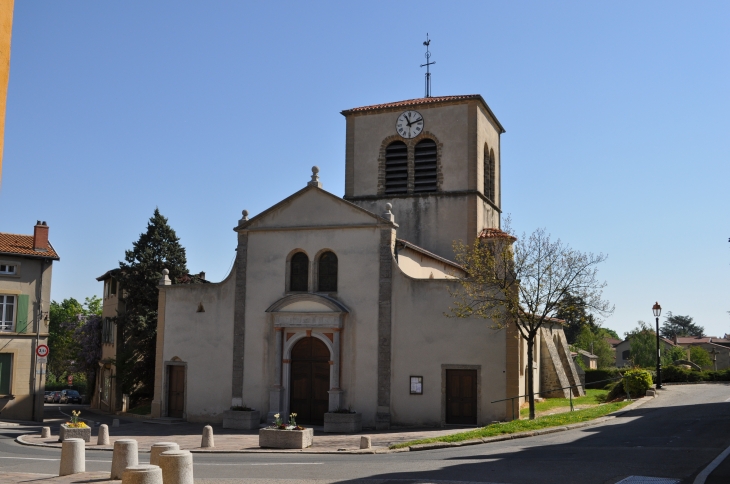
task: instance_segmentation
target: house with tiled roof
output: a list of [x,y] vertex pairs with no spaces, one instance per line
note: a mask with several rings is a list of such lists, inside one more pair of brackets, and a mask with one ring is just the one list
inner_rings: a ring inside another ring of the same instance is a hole
[[0,418],[7,419],[43,421],[43,399],[45,387],[45,364],[37,355],[36,348],[48,344],[48,316],[51,294],[52,263],[60,259],[48,238],[49,228],[46,222],[37,221],[32,235],[0,233]]

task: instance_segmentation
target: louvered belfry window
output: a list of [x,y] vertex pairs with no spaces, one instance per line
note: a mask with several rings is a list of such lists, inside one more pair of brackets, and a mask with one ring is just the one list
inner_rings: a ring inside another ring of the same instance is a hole
[[301,252],[297,252],[291,259],[290,264],[290,291],[308,291],[308,279],[309,261],[307,255]]
[[437,191],[437,145],[432,139],[424,139],[415,146],[414,167],[414,193],[427,192],[433,192]]
[[406,144],[400,141],[396,141],[387,146],[385,156],[385,194],[396,194],[407,193],[408,177],[408,150]]
[[337,256],[332,252],[329,251],[322,254],[319,260],[318,269],[318,292],[337,292],[338,261]]
[[493,169],[488,147],[485,146],[484,153],[484,194],[486,198],[493,201],[494,192],[493,177]]

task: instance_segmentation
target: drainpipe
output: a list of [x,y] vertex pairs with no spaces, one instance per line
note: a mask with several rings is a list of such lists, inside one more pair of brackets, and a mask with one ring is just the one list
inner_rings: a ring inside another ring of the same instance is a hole
[[43,316],[42,305],[42,290],[44,267],[45,259],[41,259],[40,264],[40,274],[38,286],[37,297],[38,308],[36,320],[36,334],[34,344],[32,350],[32,364],[31,364],[33,392],[32,403],[32,420],[35,421],[37,400],[37,368],[36,370],[37,360],[36,350],[39,344],[40,328]]

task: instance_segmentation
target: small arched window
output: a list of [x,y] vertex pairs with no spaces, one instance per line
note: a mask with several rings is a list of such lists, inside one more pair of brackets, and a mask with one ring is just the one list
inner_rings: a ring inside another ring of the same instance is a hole
[[308,286],[309,259],[306,254],[302,252],[298,252],[293,255],[290,261],[290,291],[308,291]]
[[406,144],[400,141],[395,141],[387,146],[385,156],[385,194],[394,194],[407,193],[408,177],[408,150]]
[[318,292],[337,292],[338,263],[337,257],[333,252],[327,251],[320,256],[318,267]]
[[438,179],[437,172],[437,145],[432,139],[424,139],[417,144],[415,148],[414,159],[414,193],[425,192],[433,192],[437,191],[437,183]]

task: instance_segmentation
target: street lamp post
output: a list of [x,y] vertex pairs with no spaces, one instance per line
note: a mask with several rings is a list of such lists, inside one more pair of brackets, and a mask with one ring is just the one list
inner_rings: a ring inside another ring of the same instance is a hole
[[652,309],[654,315],[656,319],[656,331],[657,353],[657,361],[656,365],[657,369],[657,380],[656,389],[662,389],[661,378],[661,356],[660,347],[659,324],[659,317],[661,313],[661,307],[657,301]]

